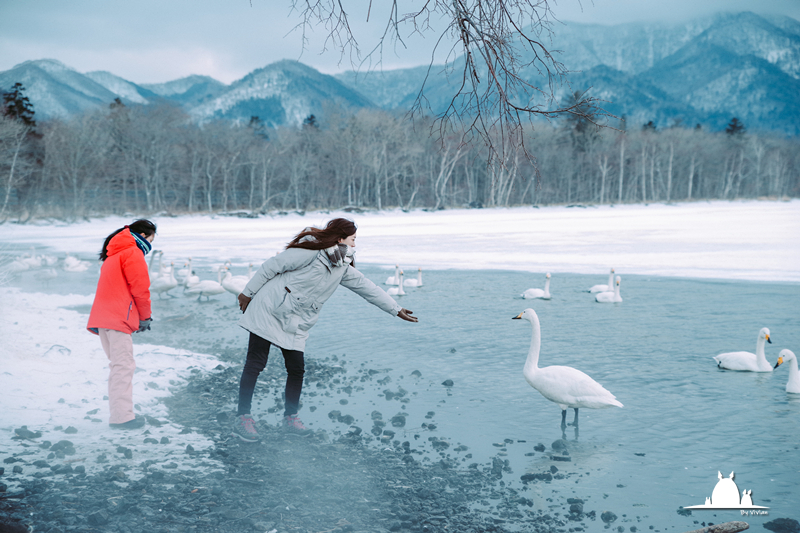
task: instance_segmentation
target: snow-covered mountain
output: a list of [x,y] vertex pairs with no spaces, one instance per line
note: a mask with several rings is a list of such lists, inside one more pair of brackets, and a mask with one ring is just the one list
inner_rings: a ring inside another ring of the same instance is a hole
[[228,87],[224,83],[207,76],[193,75],[165,83],[155,84],[141,84],[142,87],[164,98],[177,102],[183,106],[192,107],[208,101],[216,97],[224,91]]
[[156,94],[138,85],[106,71],[95,71],[84,74],[86,76],[118,96],[121,100],[137,104],[147,104],[158,98]]
[[233,83],[221,94],[212,100],[192,108],[190,114],[200,121],[222,118],[248,122],[252,116],[258,116],[267,126],[277,126],[285,124],[299,124],[311,114],[319,115],[323,114],[326,103],[349,108],[374,107],[368,99],[331,76],[322,74],[312,68],[293,60],[283,60],[254,71],[243,78]]
[[[602,107],[616,116],[626,115],[629,127],[652,121],[662,128],[681,120],[685,124],[699,123],[718,130],[733,116],[738,116],[749,129],[777,131],[792,135],[800,134],[800,105],[797,98],[800,73],[800,22],[788,17],[774,16],[764,17],[748,12],[702,18],[682,24],[634,23],[610,26],[569,23],[554,26],[552,37],[544,42],[569,71],[567,82],[555,88],[557,102],[570,91],[589,91],[590,95],[606,100]],[[365,94],[380,94],[377,104],[386,109],[409,109],[420,88],[397,83],[398,79],[420,80],[419,69],[406,69],[389,73],[342,73],[337,78]],[[425,96],[432,112],[441,113],[450,103],[461,64],[456,60],[453,71],[434,67],[426,82]],[[530,83],[540,86],[545,82],[534,68],[521,74]]]
[[[660,128],[679,122],[689,125],[698,124],[720,130],[733,115],[742,120],[748,129],[774,131],[792,135],[800,133],[800,21],[787,17],[744,13],[720,14],[680,24],[637,23],[609,26],[570,23],[554,25],[552,35],[542,40],[570,72],[566,83],[556,86],[556,102],[572,91],[584,91],[605,101],[602,107],[618,117],[626,116],[629,128],[652,121]],[[310,114],[323,115],[327,102],[355,109],[376,106],[386,109],[409,110],[425,82],[424,98],[433,113],[440,113],[449,105],[460,81],[460,58],[447,69],[436,65],[389,71],[347,72],[331,77],[295,61],[280,61],[254,71],[229,86],[206,76],[191,76],[166,83],[139,85],[104,71],[82,74],[54,60],[28,61],[0,74],[0,90],[7,90],[16,82],[23,82],[38,119],[75,114],[120,99],[125,103],[147,105],[162,98],[177,103],[198,120],[229,119],[244,122],[257,115],[267,125],[297,124]],[[544,81],[535,69],[523,70],[520,75],[533,85],[543,86]]]
[[76,71],[55,60],[45,58],[44,60],[28,61],[17,65],[11,69],[0,73],[0,87],[4,92],[18,82],[22,83],[25,88],[25,92],[34,107],[35,118],[42,119],[57,117],[65,117],[112,102],[119,96],[91,78]]

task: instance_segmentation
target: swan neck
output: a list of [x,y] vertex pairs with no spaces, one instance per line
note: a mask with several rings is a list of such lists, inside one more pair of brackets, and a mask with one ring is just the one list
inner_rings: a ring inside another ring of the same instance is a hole
[[524,368],[524,372],[531,372],[538,369],[538,363],[540,348],[540,325],[537,318],[535,321],[532,321],[532,336],[529,351]]

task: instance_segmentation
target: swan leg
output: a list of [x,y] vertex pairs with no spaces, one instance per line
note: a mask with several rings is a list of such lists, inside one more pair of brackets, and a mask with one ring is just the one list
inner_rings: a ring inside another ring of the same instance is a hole
[[577,428],[578,426],[578,408],[574,408],[575,415],[574,418],[572,425]]
[[563,411],[562,409],[562,415],[561,426],[562,432],[566,427],[566,409],[564,409]]

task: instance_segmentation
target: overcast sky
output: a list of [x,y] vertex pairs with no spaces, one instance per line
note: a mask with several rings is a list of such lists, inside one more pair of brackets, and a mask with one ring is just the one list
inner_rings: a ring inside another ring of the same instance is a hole
[[[47,58],[56,59],[81,72],[105,70],[137,83],[158,83],[200,73],[229,83],[256,69],[282,59],[296,59],[325,73],[334,73],[353,68],[350,58],[333,51],[324,52],[326,28],[318,27],[310,34],[303,52],[303,33],[294,29],[301,20],[296,12],[292,13],[290,0],[72,0],[0,0],[0,72],[24,61]],[[639,21],[658,21],[679,22],[721,11],[754,11],[760,14],[782,14],[800,20],[800,0],[593,0],[561,0],[552,6],[556,17],[565,22],[615,24]],[[386,13],[377,12],[379,7],[390,3],[386,0],[376,0],[367,23],[367,0],[344,0],[343,5],[350,10],[351,23],[362,50],[367,51],[375,47],[386,23]],[[406,46],[388,47],[382,54],[382,68],[389,69],[421,65],[429,62],[437,34],[409,35],[411,29],[405,28]],[[419,6],[422,0],[401,0],[400,6]],[[433,24],[445,25],[434,19]]]

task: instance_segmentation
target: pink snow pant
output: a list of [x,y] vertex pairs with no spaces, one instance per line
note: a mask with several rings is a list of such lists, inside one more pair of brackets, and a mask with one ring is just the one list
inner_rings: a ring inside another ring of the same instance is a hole
[[135,419],[132,397],[132,381],[135,369],[132,340],[131,334],[109,329],[98,328],[99,334],[103,348],[109,360],[109,374],[108,391],[110,415],[109,423],[117,424],[126,422]]

